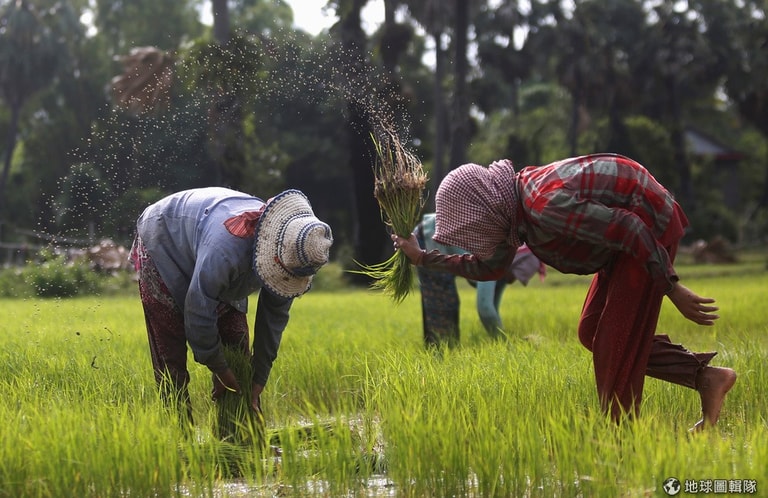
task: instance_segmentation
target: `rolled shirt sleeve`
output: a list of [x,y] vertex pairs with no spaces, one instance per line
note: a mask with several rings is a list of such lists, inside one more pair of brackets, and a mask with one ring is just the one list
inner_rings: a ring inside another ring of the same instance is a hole
[[[187,292],[184,307],[184,318],[187,340],[196,362],[206,365],[212,372],[220,373],[228,367],[221,345],[221,341],[217,326],[218,316],[217,309],[221,302],[218,297],[228,286],[229,276],[225,273],[210,270],[213,266],[204,259],[198,261]],[[214,265],[220,267],[224,265]]]
[[427,269],[451,273],[471,280],[482,281],[498,280],[504,277],[509,266],[514,258],[517,248],[513,248],[503,243],[496,250],[491,258],[483,260],[472,254],[444,254],[436,250],[425,252],[420,265]]
[[289,313],[293,299],[280,297],[263,288],[258,297],[254,331],[252,365],[253,382],[265,386],[268,379],[274,362],[277,356],[283,332],[287,325],[289,318]]
[[[196,361],[205,365],[212,371],[219,373],[228,367],[222,348],[217,323],[218,318],[217,309],[228,290],[238,287],[238,275],[229,275],[224,271],[201,271],[195,271],[187,296],[184,309],[187,339]],[[258,294],[254,329],[252,354],[253,382],[266,385],[273,363],[277,356],[283,332],[289,320],[289,313],[293,300],[277,296],[262,287]],[[217,266],[203,259],[197,268],[213,268]],[[224,262],[219,264],[224,267],[237,268]]]

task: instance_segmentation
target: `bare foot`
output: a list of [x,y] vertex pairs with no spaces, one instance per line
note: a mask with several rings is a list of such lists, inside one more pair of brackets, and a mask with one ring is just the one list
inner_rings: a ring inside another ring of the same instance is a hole
[[711,367],[707,366],[699,373],[697,391],[699,392],[702,406],[702,418],[688,431],[693,432],[697,432],[712,426],[716,424],[726,395],[734,384],[737,378],[735,371],[729,368],[719,367]]

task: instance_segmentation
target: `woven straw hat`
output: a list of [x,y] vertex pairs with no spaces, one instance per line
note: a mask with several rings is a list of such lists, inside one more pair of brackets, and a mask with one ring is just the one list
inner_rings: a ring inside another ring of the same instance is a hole
[[329,250],[333,241],[331,229],[328,225],[315,217],[307,197],[300,190],[286,190],[276,196],[268,202],[255,227],[254,260],[254,271],[268,289],[275,294],[288,298],[300,296],[309,290],[314,274],[329,260]]

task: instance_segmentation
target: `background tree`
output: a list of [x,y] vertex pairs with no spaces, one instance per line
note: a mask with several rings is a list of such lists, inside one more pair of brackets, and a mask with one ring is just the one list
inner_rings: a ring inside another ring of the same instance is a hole
[[[765,125],[766,21],[763,2],[755,0],[690,0],[686,2],[648,2],[644,0],[580,0],[571,4],[557,0],[385,1],[385,20],[376,31],[363,31],[360,16],[365,0],[329,0],[326,7],[340,19],[333,28],[316,36],[293,29],[290,6],[269,0],[203,1],[16,0],[0,4],[3,14],[28,4],[40,15],[36,41],[52,34],[59,42],[53,75],[25,100],[16,122],[5,95],[0,106],[0,132],[5,137],[17,122],[16,145],[2,148],[3,159],[11,158],[4,182],[3,236],[13,235],[14,226],[48,232],[86,233],[89,223],[105,235],[129,243],[134,216],[152,199],[168,191],[220,183],[267,196],[289,186],[308,192],[317,213],[335,227],[334,257],[350,266],[354,259],[376,263],[391,251],[372,191],[373,146],[370,135],[377,123],[392,122],[429,169],[433,193],[445,170],[469,159],[483,164],[507,156],[521,166],[599,150],[633,155],[679,194],[687,181],[697,205],[690,235],[722,233],[742,242],[764,239],[768,218],[758,207],[768,198],[768,142]],[[120,70],[118,56],[151,45],[170,57],[176,76],[161,93],[167,110],[139,116],[108,105],[106,86]],[[681,131],[693,124],[749,158],[728,170],[691,153]],[[92,181],[106,198],[103,216],[91,216],[70,190],[73,176]],[[743,176],[742,200],[727,202],[721,187],[730,176]],[[209,27],[200,23],[200,14],[215,8],[224,10]],[[3,49],[6,64],[19,51]],[[0,38],[7,40],[10,31],[0,24]],[[4,84],[17,85],[18,79],[6,78]]]
[[[763,1],[748,0],[739,8],[730,3],[722,3],[714,1],[701,1],[701,7],[708,24],[707,34],[710,46],[721,49],[720,63],[727,67],[726,91],[741,116],[759,131],[768,143],[768,8]],[[764,160],[765,178],[763,182],[763,189],[756,203],[757,208],[764,210],[768,208],[768,160]]]
[[[556,47],[554,51],[548,51],[552,63],[550,77],[556,78],[570,92],[572,99],[569,140],[572,155],[581,147],[577,138],[586,125],[585,120],[591,120],[593,115],[605,117],[609,123],[598,143],[588,144],[587,148],[621,153],[631,156],[633,152],[623,120],[630,113],[634,95],[630,67],[634,44],[640,35],[645,17],[639,3],[632,0],[613,0],[606,2],[587,0],[578,3],[570,16],[562,14],[556,27],[542,31],[546,35],[538,41],[535,48],[545,50],[544,45]],[[552,36],[556,41],[551,44]]]
[[132,0],[128,1],[94,0],[94,25],[98,32],[98,36],[104,40],[107,58],[128,53],[133,47],[152,46],[167,51],[177,50],[184,42],[198,37],[204,29],[199,19],[197,7],[199,0]]
[[669,130],[673,151],[673,159],[677,169],[677,198],[691,214],[696,208],[691,166],[684,134],[689,115],[687,110],[695,107],[701,100],[713,95],[722,77],[719,61],[715,56],[712,48],[704,39],[704,28],[697,14],[688,3],[670,4],[663,3],[653,9],[656,19],[642,38],[632,62],[635,79],[645,83],[637,92],[652,97],[644,99],[646,115],[665,122]]
[[[353,182],[353,210],[355,214],[353,234],[353,249],[354,259],[364,265],[370,265],[383,260],[387,237],[381,218],[380,208],[373,195],[374,176],[372,167],[375,159],[375,150],[372,138],[378,135],[374,126],[387,125],[384,121],[391,115],[388,111],[380,112],[373,105],[379,92],[370,76],[373,68],[368,57],[367,38],[361,26],[361,11],[368,0],[337,0],[336,5],[339,22],[333,27],[338,39],[339,48],[344,58],[339,61],[344,68],[337,76],[345,80],[336,82],[344,95],[347,118],[345,143],[348,151],[348,166]],[[353,282],[368,284],[369,277],[352,273],[350,277]]]
[[429,177],[429,195],[426,209],[434,212],[434,195],[440,182],[446,173],[446,151],[450,136],[449,115],[446,87],[448,83],[447,76],[447,67],[450,61],[448,50],[446,46],[450,21],[454,17],[453,10],[454,4],[445,2],[441,0],[411,0],[404,2],[415,21],[423,26],[431,40],[433,46],[434,62],[434,73],[432,77],[432,97],[433,101],[432,110],[433,115],[432,126],[433,147],[431,157],[427,158],[431,165]]
[[0,210],[5,202],[5,190],[11,167],[11,162],[16,145],[20,118],[23,106],[34,95],[52,83],[59,61],[67,56],[57,34],[49,24],[43,19],[43,15],[56,16],[56,12],[41,13],[27,0],[15,0],[6,4],[0,12],[0,95],[10,111],[10,116],[3,160],[3,168],[0,174]]
[[467,162],[467,149],[471,134],[469,110],[470,111],[468,50],[470,23],[470,0],[453,0],[454,5],[453,30],[453,90],[450,120],[450,139],[448,169],[453,169]]
[[[490,134],[480,132],[493,138],[495,144],[482,141],[483,145],[472,148],[473,162],[485,157],[487,162],[502,157],[509,157],[519,164],[535,164],[541,161],[541,154],[537,153],[536,137],[542,130],[541,126],[535,125],[533,116],[528,116],[528,111],[535,98],[530,98],[544,87],[539,83],[523,83],[531,81],[537,62],[531,49],[532,37],[524,35],[536,21],[533,8],[528,16],[524,15],[517,0],[505,0],[496,8],[485,5],[476,17],[475,26],[479,62],[478,75],[472,80],[471,91],[473,102],[486,118],[494,132]],[[493,152],[493,159],[484,153],[484,149]],[[531,90],[524,90],[523,85],[529,86]],[[540,100],[534,107],[541,105]]]
[[56,224],[69,236],[94,241],[95,233],[103,233],[103,223],[109,212],[103,208],[109,204],[111,195],[109,185],[103,179],[100,171],[90,164],[74,164],[62,181],[62,188],[56,200],[56,204],[59,208],[56,213]]
[[243,137],[244,101],[254,92],[253,88],[259,79],[258,71],[261,67],[262,51],[261,42],[244,36],[229,36],[226,42],[208,43],[204,41],[193,48],[186,59],[186,69],[194,74],[194,86],[202,90],[207,101],[211,103],[208,109],[209,153],[215,167],[215,176],[210,180],[214,184],[236,188],[243,183],[243,174],[246,169]]
[[227,2],[220,0],[216,0],[215,9],[223,9],[229,6],[229,19],[233,29],[238,32],[253,34],[259,34],[271,38],[277,38],[281,35],[288,35],[292,33],[293,13],[290,6],[285,2],[279,2],[259,0],[240,0],[236,2]]

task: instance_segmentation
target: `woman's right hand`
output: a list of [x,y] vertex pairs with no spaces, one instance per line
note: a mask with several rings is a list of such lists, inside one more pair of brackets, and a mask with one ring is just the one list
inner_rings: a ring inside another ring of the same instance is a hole
[[419,265],[422,260],[424,252],[419,245],[416,236],[412,233],[408,238],[404,238],[392,233],[391,238],[393,242],[393,248],[396,250],[400,250],[408,257],[412,264]]

